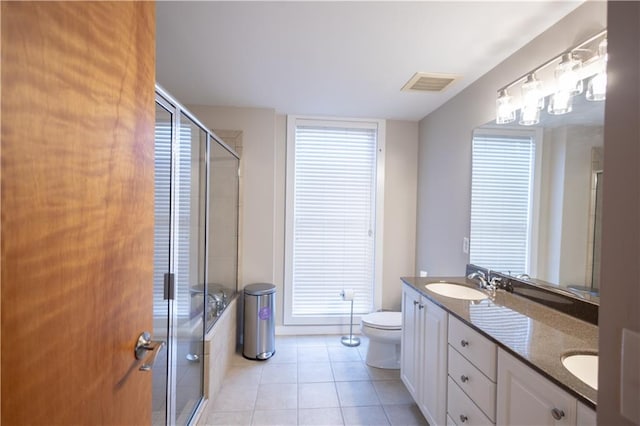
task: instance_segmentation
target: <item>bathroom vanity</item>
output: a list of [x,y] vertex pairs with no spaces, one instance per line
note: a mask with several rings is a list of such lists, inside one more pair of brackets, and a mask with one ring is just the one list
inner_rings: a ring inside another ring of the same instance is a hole
[[479,300],[449,297],[430,290],[426,285],[445,281],[469,288],[478,289],[476,285],[464,278],[403,278],[403,329],[401,378],[429,423],[433,425],[546,424],[588,425],[596,423],[597,391],[576,377],[563,366],[563,358],[574,353],[597,353],[598,331],[597,326],[506,291],[486,292],[486,298]]

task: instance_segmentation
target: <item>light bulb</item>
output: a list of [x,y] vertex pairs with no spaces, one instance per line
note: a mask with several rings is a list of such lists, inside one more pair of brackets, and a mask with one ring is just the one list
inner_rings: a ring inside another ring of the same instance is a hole
[[529,126],[534,125],[539,123],[540,119],[540,109],[535,105],[528,105],[524,104],[520,112],[520,117],[519,124],[522,125]]
[[606,99],[607,76],[606,72],[600,72],[593,77],[589,82],[586,94],[586,99],[589,101],[601,101]]
[[598,50],[599,72],[591,78],[588,84],[587,91],[585,96],[588,101],[601,101],[606,99],[607,74],[606,70],[608,57],[607,52],[607,39],[605,38],[599,43]]
[[598,53],[600,57],[604,59],[605,63],[607,60],[607,56],[608,42],[607,38],[605,38],[599,43],[598,48]]

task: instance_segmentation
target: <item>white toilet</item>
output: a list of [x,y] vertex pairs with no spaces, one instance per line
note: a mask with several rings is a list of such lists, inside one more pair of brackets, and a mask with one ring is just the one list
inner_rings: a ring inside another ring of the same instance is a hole
[[371,313],[366,315],[361,318],[361,333],[369,338],[369,345],[366,358],[367,365],[374,367],[386,369],[400,369],[400,349],[402,326],[402,317],[401,312],[384,311]]

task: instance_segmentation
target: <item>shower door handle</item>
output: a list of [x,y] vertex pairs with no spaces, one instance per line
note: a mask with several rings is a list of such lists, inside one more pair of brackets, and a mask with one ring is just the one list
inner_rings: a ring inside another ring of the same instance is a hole
[[151,340],[150,333],[145,331],[140,334],[134,349],[134,354],[136,359],[139,360],[145,359],[145,360],[138,370],[142,371],[151,371],[152,368],[160,352],[164,347],[166,345],[164,341],[155,341]]

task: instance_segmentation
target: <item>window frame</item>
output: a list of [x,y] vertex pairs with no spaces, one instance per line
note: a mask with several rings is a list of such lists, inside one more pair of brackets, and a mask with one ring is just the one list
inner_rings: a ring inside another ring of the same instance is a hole
[[[348,118],[307,116],[299,115],[287,115],[285,191],[285,240],[283,325],[343,325],[350,315],[325,317],[296,317],[292,316],[293,290],[293,270],[292,266],[293,254],[293,247],[292,243],[294,220],[295,143],[296,127],[302,125],[335,126],[335,127],[376,129],[376,160],[374,200],[375,235],[373,269],[374,285],[371,311],[380,310],[382,297],[382,266],[384,225],[384,201],[386,121],[382,119]],[[359,323],[360,319],[359,315],[354,314],[354,323]]]

